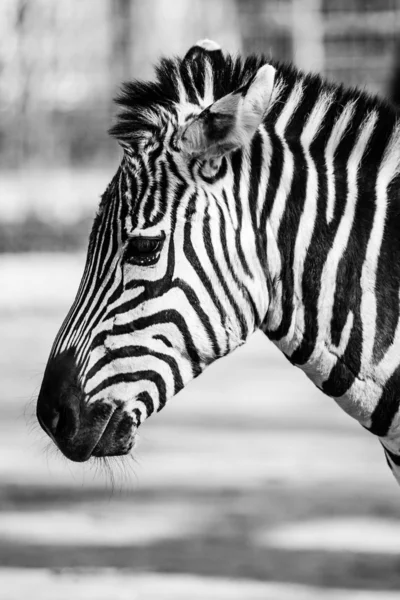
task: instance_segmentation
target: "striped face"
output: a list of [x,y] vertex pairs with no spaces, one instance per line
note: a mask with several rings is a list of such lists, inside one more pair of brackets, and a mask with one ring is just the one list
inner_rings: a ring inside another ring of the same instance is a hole
[[[41,425],[68,458],[82,462],[90,457],[125,454],[132,448],[137,427],[151,414],[162,409],[167,401],[210,364],[242,344],[261,322],[266,312],[268,297],[263,265],[263,248],[255,227],[256,202],[249,205],[248,181],[250,169],[249,146],[271,98],[275,70],[268,65],[263,66],[240,87],[213,102],[213,62],[220,60],[220,51],[214,47],[195,46],[182,63],[182,81],[168,68],[163,76],[172,78],[163,92],[149,88],[158,101],[151,104],[145,84],[132,88],[124,101],[132,111],[120,117],[122,124],[116,130],[125,152],[120,168],[104,195],[91,234],[85,271],[74,303],[54,343],[38,400],[37,415]],[[189,93],[194,79],[186,77],[189,72],[197,74],[198,84],[196,95]],[[172,93],[170,105],[166,106],[165,96]]]
[[216,359],[227,354],[243,343],[259,324],[265,311],[266,289],[260,284],[262,271],[254,273],[254,265],[258,265],[256,238],[249,211],[243,212],[240,199],[240,177],[234,175],[232,161],[226,158],[210,163],[189,158],[165,139],[140,153],[127,152],[115,177],[104,195],[91,235],[86,267],[75,301],[56,339],[47,368],[38,405],[38,419],[66,456],[74,460],[84,460],[90,457],[126,453],[131,449],[136,429],[147,417],[163,408],[167,401]]
[[166,401],[217,358],[226,355],[244,341],[255,326],[255,316],[249,308],[249,292],[242,290],[237,274],[238,257],[233,219],[227,199],[222,192],[231,178],[226,160],[219,176],[213,184],[205,182],[198,164],[190,173],[186,163],[180,156],[161,146],[141,155],[126,156],[114,183],[109,191],[94,234],[92,262],[104,238],[113,239],[113,250],[109,250],[108,265],[101,257],[97,288],[107,288],[101,306],[101,320],[96,319],[85,344],[79,344],[78,361],[84,365],[82,375],[85,395],[93,402],[106,400],[122,404],[137,426],[147,417],[164,406]]

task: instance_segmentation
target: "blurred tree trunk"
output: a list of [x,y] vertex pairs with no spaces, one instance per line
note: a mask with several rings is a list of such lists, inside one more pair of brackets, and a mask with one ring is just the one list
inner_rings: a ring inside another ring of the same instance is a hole
[[17,117],[20,126],[16,128],[16,160],[17,166],[23,165],[26,161],[29,155],[29,143],[30,131],[28,114],[28,110],[30,98],[31,80],[31,70],[29,60],[27,60],[25,49],[26,25],[28,14],[29,0],[17,0],[15,16],[15,28],[17,43],[17,51],[18,89],[18,100]]
[[297,67],[306,71],[312,71],[320,74],[324,74],[325,63],[324,40],[324,30],[322,12],[322,0],[292,0],[292,25],[293,47],[293,61]]
[[111,28],[111,70],[112,86],[114,90],[119,86],[122,81],[132,78],[131,67],[132,69],[131,49],[132,41],[131,37],[132,29],[132,8],[133,0],[110,0]]

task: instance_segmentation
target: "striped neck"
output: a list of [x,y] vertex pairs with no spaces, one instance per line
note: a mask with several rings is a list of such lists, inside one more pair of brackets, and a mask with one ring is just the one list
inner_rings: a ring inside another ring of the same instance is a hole
[[[354,273],[349,264],[344,274],[341,262],[351,260],[351,253],[365,253],[367,233],[372,227],[371,212],[375,211],[375,190],[379,167],[387,151],[388,141],[395,130],[395,112],[382,102],[363,93],[345,90],[341,87],[321,82],[320,78],[294,73],[293,69],[279,73],[278,83],[283,89],[279,99],[266,119],[264,137],[264,169],[266,173],[264,217],[260,224],[261,235],[265,235],[270,297],[268,312],[261,328],[295,364],[305,364],[314,350],[316,341],[334,346],[347,345],[354,313],[337,309],[337,293],[344,295],[352,289]],[[341,288],[336,288],[336,277],[341,277]],[[324,323],[318,323],[317,315],[322,315]],[[358,303],[361,294],[353,290]],[[361,278],[361,261],[358,274]],[[329,309],[322,310],[324,303]],[[360,236],[359,230],[367,232]],[[345,251],[349,243],[350,252]]]

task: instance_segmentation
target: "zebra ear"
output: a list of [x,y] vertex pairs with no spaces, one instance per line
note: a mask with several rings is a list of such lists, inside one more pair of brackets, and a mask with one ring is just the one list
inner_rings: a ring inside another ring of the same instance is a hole
[[263,65],[249,82],[234,92],[223,97],[205,109],[187,125],[183,129],[180,139],[182,151],[191,156],[196,156],[204,158],[209,158],[221,156],[238,148],[248,145],[261,123],[268,109],[271,100],[275,77],[275,69],[270,65]]

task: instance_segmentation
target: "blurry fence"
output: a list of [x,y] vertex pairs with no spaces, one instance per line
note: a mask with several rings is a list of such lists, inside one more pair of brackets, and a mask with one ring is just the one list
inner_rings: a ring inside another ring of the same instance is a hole
[[[397,64],[399,84],[392,96],[400,95],[400,55],[400,15],[400,0],[145,0],[56,0],[1,0],[0,5],[0,179],[2,195],[0,205],[0,251],[39,248],[42,240],[47,240],[43,247],[72,248],[78,240],[74,231],[65,231],[58,237],[50,222],[68,221],[74,228],[74,220],[81,223],[76,231],[88,231],[87,215],[92,215],[98,198],[119,159],[118,146],[107,134],[113,114],[112,100],[122,79],[147,78],[152,76],[152,66],[160,55],[183,54],[194,41],[205,37],[214,38],[229,52],[263,52],[268,56],[291,61],[305,70],[317,71],[332,79],[351,85],[359,85],[384,96],[389,91]],[[24,236],[19,225],[13,232],[9,222],[25,221],[28,235]]]
[[263,52],[285,60],[291,60],[304,69],[318,71],[347,84],[366,86],[373,91],[383,93],[387,90],[394,67],[396,38],[400,27],[400,3],[396,0],[149,0],[89,0],[82,2],[67,0],[2,0],[0,7],[0,107],[2,115],[0,130],[0,157],[2,165],[21,166],[29,162],[82,165],[103,162],[115,153],[114,144],[107,139],[106,130],[110,122],[112,98],[121,79],[150,76],[152,64],[161,53],[181,53],[199,37],[216,37],[229,51]]
[[292,61],[305,70],[313,70],[325,74],[328,78],[342,82],[348,85],[357,85],[385,95],[389,87],[396,60],[396,41],[400,34],[400,4],[398,0],[277,0],[268,2],[264,0],[238,0],[242,26],[243,47],[246,52],[270,52],[273,56]]

